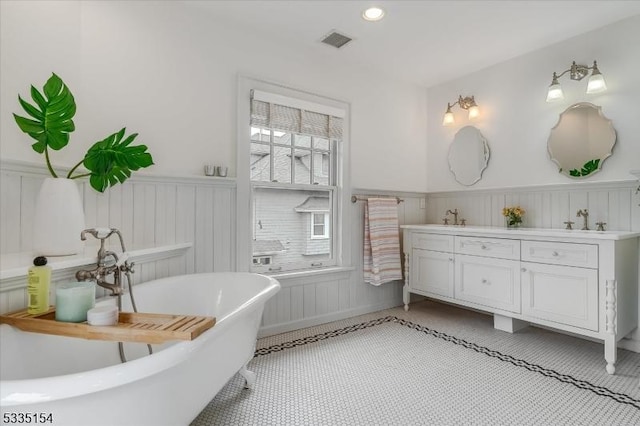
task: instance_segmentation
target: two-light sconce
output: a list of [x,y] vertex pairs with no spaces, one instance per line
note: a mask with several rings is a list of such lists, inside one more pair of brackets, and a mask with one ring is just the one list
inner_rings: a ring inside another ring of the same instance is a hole
[[588,75],[590,69],[592,72],[588,80],[586,93],[589,94],[598,93],[607,90],[607,87],[604,79],[597,66],[595,59],[592,67],[588,67],[584,65],[577,65],[574,60],[570,68],[557,75],[556,71],[553,74],[551,85],[549,86],[546,101],[550,102],[564,99],[564,95],[561,86],[558,81],[559,78],[568,73],[569,73],[570,79],[579,81]]
[[475,101],[474,96],[466,97],[459,96],[458,100],[452,104],[448,102],[447,110],[444,116],[443,125],[446,126],[452,125],[455,123],[453,111],[450,109],[457,104],[461,108],[468,111],[468,116],[470,120],[476,119],[479,115],[479,110],[478,106]]

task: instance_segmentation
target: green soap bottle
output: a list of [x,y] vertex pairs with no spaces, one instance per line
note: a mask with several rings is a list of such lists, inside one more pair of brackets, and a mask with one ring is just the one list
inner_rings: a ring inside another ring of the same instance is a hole
[[29,302],[27,312],[29,314],[40,314],[46,312],[49,308],[49,293],[51,277],[51,268],[45,265],[48,263],[46,257],[39,256],[35,258],[33,262],[35,266],[31,266],[28,271],[28,283],[27,290]]

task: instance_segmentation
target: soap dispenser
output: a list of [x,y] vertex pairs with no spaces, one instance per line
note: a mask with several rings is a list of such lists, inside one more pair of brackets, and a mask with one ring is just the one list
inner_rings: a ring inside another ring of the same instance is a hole
[[40,256],[33,259],[34,266],[31,266],[28,271],[28,284],[27,288],[28,298],[28,306],[27,313],[32,315],[44,313],[49,309],[49,292],[51,277],[51,268],[47,265],[47,261],[46,257]]

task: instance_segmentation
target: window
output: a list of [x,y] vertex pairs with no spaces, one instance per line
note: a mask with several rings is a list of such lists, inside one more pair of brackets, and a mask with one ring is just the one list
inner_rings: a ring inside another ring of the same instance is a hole
[[326,213],[313,213],[311,221],[311,239],[329,238],[329,215]]
[[256,256],[254,257],[253,258],[253,265],[270,265],[272,260],[272,257],[270,256]]
[[340,190],[338,183],[339,145],[342,139],[343,111],[293,98],[252,90],[249,150],[249,170],[252,231],[252,270],[258,272],[298,270],[336,265],[339,239],[335,232],[340,215],[337,209]]

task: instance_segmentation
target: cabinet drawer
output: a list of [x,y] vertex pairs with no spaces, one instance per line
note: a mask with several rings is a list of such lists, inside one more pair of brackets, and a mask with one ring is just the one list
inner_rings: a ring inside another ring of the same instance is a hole
[[516,240],[493,238],[471,237],[461,237],[457,236],[455,239],[455,249],[456,253],[480,256],[508,259],[516,260],[520,260],[520,241]]
[[488,259],[475,256],[455,255],[455,298],[461,300],[499,309],[520,313],[520,261],[497,259]]
[[598,249],[597,245],[588,244],[568,243],[551,242],[541,241],[522,241],[522,261],[582,267],[593,268],[598,268]]
[[431,234],[417,233],[413,233],[412,238],[412,248],[445,252],[453,253],[453,245],[454,237],[447,235]]
[[562,324],[598,331],[598,280],[597,271],[592,269],[530,263],[522,262],[522,314],[529,317],[538,318]]

